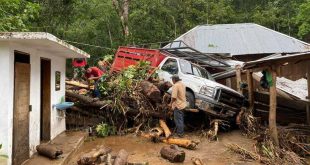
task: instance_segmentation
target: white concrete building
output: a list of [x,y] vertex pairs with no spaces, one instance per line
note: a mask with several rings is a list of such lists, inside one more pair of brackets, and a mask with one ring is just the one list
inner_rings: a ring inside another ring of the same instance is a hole
[[9,156],[6,159],[0,158],[0,164],[20,164],[31,156],[36,151],[35,147],[43,141],[49,141],[65,130],[65,119],[61,111],[55,109],[53,105],[60,103],[65,96],[65,84],[66,58],[89,58],[88,54],[73,46],[68,44],[52,35],[47,33],[35,32],[14,32],[12,33],[0,33],[0,103],[0,143],[2,146],[0,153]]

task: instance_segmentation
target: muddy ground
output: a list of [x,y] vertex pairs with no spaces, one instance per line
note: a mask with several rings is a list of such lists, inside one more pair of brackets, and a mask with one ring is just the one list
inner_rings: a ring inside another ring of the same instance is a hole
[[[128,135],[124,136],[112,136],[105,138],[97,138],[93,140],[87,139],[83,145],[72,158],[69,162],[69,165],[76,165],[77,160],[84,152],[88,152],[94,148],[98,145],[104,145],[112,148],[113,150],[112,154],[116,154],[120,149],[124,149],[129,152],[130,155],[128,159],[129,162],[149,162],[150,165],[168,165],[173,164],[160,157],[159,152],[161,148],[168,144],[160,143],[154,143],[147,140],[141,137],[137,137],[133,135]],[[212,142],[208,142],[205,138],[201,138],[196,134],[191,134],[187,135],[187,138],[195,139],[199,139],[201,142],[196,150],[190,150],[184,149],[186,153],[186,158],[184,164],[192,164],[191,159],[192,157],[196,157],[201,159],[208,165],[230,165],[259,164],[258,162],[248,161],[244,161],[239,155],[228,150],[225,146],[226,144],[233,143],[237,144],[249,150],[253,150],[254,141],[242,135],[239,129],[231,132],[225,133],[221,133],[219,136],[219,141]]]

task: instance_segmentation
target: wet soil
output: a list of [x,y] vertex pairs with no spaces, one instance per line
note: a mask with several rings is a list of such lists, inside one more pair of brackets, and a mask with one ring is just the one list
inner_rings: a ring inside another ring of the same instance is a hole
[[[80,156],[84,153],[90,151],[98,145],[104,145],[112,148],[112,155],[116,154],[121,149],[125,149],[129,154],[128,162],[147,162],[151,165],[170,165],[171,163],[161,157],[159,152],[161,148],[168,144],[160,143],[153,143],[148,140],[141,137],[137,137],[133,135],[127,135],[125,136],[112,136],[105,138],[97,138],[93,140],[87,141],[82,146],[72,158],[69,162],[69,165],[75,165]],[[259,164],[258,162],[248,161],[244,161],[239,155],[228,150],[228,149],[225,145],[232,143],[237,144],[248,150],[252,151],[253,147],[254,141],[242,135],[240,131],[236,130],[231,132],[225,133],[221,133],[219,136],[219,140],[214,142],[208,142],[205,138],[201,138],[194,134],[187,135],[187,138],[194,139],[199,139],[201,142],[196,150],[190,150],[184,149],[186,153],[186,158],[184,163],[173,163],[174,164],[192,164],[191,159],[193,157],[200,158],[207,165],[230,165]]]

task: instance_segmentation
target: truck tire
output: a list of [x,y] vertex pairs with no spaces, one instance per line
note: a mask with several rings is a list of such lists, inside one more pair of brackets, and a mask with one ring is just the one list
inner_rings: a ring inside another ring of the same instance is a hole
[[186,91],[186,99],[189,104],[188,108],[189,107],[190,108],[195,108],[195,98],[193,93],[189,91]]

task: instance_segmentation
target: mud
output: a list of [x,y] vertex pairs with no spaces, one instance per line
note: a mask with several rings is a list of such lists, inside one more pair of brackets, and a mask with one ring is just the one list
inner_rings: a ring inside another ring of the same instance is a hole
[[[112,154],[116,154],[120,149],[124,149],[131,154],[130,155],[127,162],[149,162],[150,165],[160,165],[181,164],[179,163],[171,163],[160,157],[159,152],[161,148],[168,144],[160,143],[154,143],[147,140],[141,137],[137,137],[133,135],[128,135],[124,136],[113,136],[105,138],[97,138],[92,141],[86,141],[69,162],[69,165],[75,165],[79,157],[85,152],[87,152],[94,148],[98,145],[105,145],[111,147],[113,150]],[[186,153],[186,158],[184,164],[192,164],[191,159],[193,157],[199,158],[208,165],[227,165],[260,164],[257,162],[244,161],[239,155],[234,153],[228,150],[225,146],[226,144],[233,143],[237,144],[249,150],[253,150],[254,141],[243,136],[242,136],[240,131],[234,131],[227,133],[223,133],[219,135],[219,141],[213,142],[209,142],[205,139],[193,134],[188,135],[187,137],[193,139],[199,139],[201,142],[196,150],[190,150],[184,149]]]

